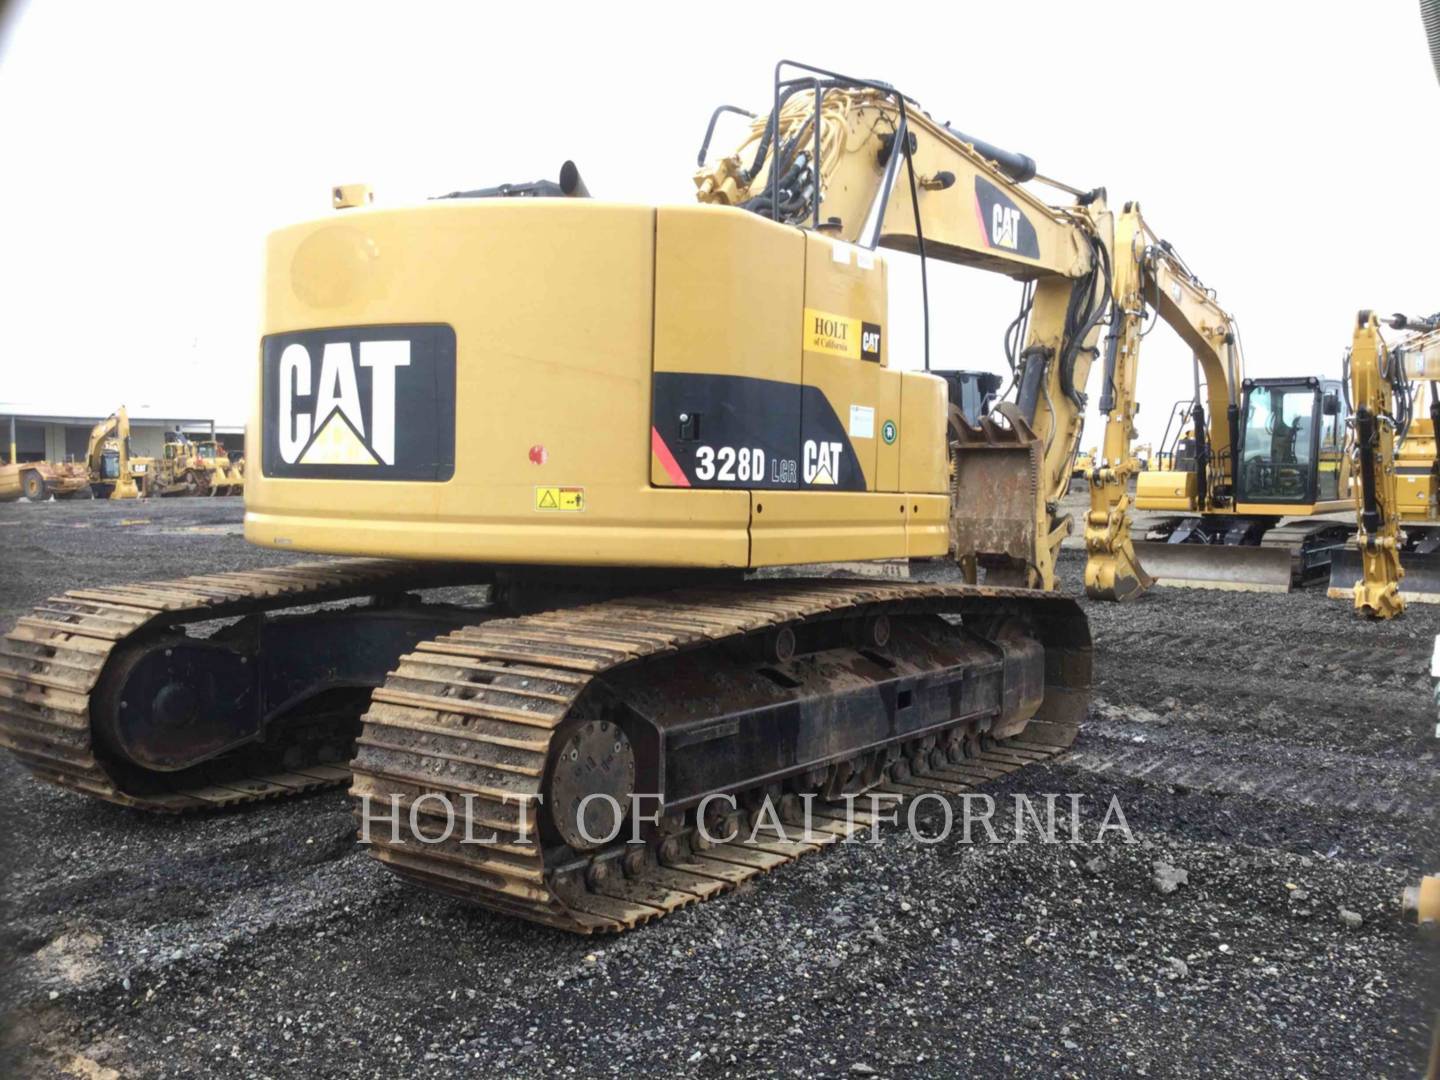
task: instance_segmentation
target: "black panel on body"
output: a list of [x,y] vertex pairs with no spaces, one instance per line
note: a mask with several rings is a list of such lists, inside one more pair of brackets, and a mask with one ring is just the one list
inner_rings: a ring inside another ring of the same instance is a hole
[[262,471],[266,477],[443,482],[453,477],[455,450],[456,336],[452,327],[442,324],[396,324],[318,329],[271,335],[262,339]]
[[976,206],[989,247],[1007,249],[1028,258],[1038,259],[1040,255],[1036,230],[1022,209],[998,187],[978,175],[975,181]]
[[[768,490],[866,490],[865,477],[844,426],[819,387],[743,376],[669,372],[654,372],[652,422],[655,435],[683,476],[684,486]],[[802,439],[801,412],[806,420]]]

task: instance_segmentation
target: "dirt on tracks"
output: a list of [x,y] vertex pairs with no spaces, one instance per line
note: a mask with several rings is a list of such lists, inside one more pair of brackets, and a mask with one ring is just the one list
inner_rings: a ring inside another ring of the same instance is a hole
[[[0,797],[7,808],[1,914],[9,1072],[59,1076],[443,1076],[466,1070],[488,1075],[944,1076],[957,1074],[1413,1076],[1422,1058],[1440,965],[1398,920],[1396,896],[1421,870],[1439,868],[1437,763],[1426,665],[1440,612],[1417,608],[1395,624],[1365,624],[1319,593],[1258,596],[1161,589],[1128,606],[1088,604],[1098,651],[1096,703],[1072,755],[995,787],[998,821],[1011,814],[1011,795],[1078,794],[1086,839],[1116,798],[1136,843],[1108,834],[1104,844],[927,843],[890,828],[877,844],[842,845],[622,938],[583,940],[479,912],[399,884],[355,846],[348,801],[340,792],[188,819],[155,819],[46,788],[0,759]],[[243,545],[235,503],[187,500],[138,507],[69,503],[0,506],[0,628],[42,597],[71,586],[279,563],[289,558]],[[1068,591],[1079,591],[1080,560],[1070,551],[1061,560]],[[922,819],[933,834],[943,824],[933,806]]]

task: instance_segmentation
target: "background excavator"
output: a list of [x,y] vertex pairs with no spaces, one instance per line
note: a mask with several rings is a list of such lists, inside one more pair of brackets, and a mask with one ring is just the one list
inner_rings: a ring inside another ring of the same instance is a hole
[[1195,457],[1194,429],[1190,418],[1199,394],[1194,398],[1181,400],[1174,403],[1150,467],[1157,470],[1178,471],[1190,471],[1194,469]]
[[131,434],[127,410],[122,405],[117,411],[95,425],[90,433],[87,450],[86,464],[91,489],[95,497],[119,500],[140,498],[145,492],[144,486],[153,462],[150,458],[136,457],[131,454]]
[[[778,68],[771,107],[740,148],[697,173],[699,206],[655,208],[592,201],[568,162],[559,180],[456,193],[415,206],[372,208],[363,187],[334,189],[342,216],[281,229],[270,236],[258,392],[247,445],[246,539],[260,545],[365,558],[70,592],[20,619],[0,652],[0,738],[37,776],[123,805],[170,811],[243,802],[346,780],[351,752],[357,806],[389,804],[442,831],[448,799],[495,843],[408,843],[381,830],[372,853],[406,878],[496,909],[579,932],[624,929],[710,895],[842,835],[834,801],[862,792],[954,791],[1052,755],[1072,740],[1085,707],[1091,660],[1087,623],[1075,602],[1053,593],[1056,551],[1071,525],[1058,511],[1080,434],[1084,387],[1110,300],[1112,217],[1099,190],[1053,206],[1028,187],[1035,163],[939,124],[891,86],[787,63]],[[945,380],[892,362],[883,248],[1007,274],[1025,284],[1022,317],[1010,331],[1014,395],[975,417],[949,405]],[[953,554],[977,585],[806,579],[764,572],[809,563]],[[821,840],[710,841],[699,829],[707,794],[732,799],[712,836],[774,795],[788,820],[806,800],[823,807]],[[453,607],[416,596],[429,586],[489,585],[489,606]]]
[[1440,603],[1440,461],[1436,452],[1436,432],[1440,427],[1440,314],[1421,319],[1398,314],[1389,321],[1392,329],[1410,333],[1394,346],[1386,346],[1377,317],[1370,311],[1360,312],[1347,359],[1346,389],[1354,406],[1355,452],[1358,476],[1354,504],[1358,528],[1354,546],[1337,553],[1332,566],[1328,596],[1352,600],[1357,611],[1374,618],[1390,618],[1402,614],[1406,602]]
[[[1345,408],[1339,381],[1312,377],[1247,379],[1236,321],[1168,244],[1154,235],[1132,203],[1118,216],[1116,225],[1115,324],[1108,339],[1101,409],[1109,416],[1099,463],[1091,470],[1092,500],[1086,544],[1093,553],[1130,528],[1129,481],[1140,471],[1132,450],[1136,367],[1149,313],[1171,326],[1193,351],[1196,365],[1196,395],[1191,403],[1174,407],[1163,443],[1164,457],[1137,478],[1134,509],[1176,514],[1148,524],[1145,541],[1132,544],[1140,561],[1129,577],[1144,584],[1158,578],[1162,584],[1286,592],[1292,584],[1324,575],[1331,556],[1353,531],[1349,523],[1320,516],[1349,512],[1349,460],[1344,452]],[[1087,589],[1100,596],[1092,580],[1093,560],[1087,572]]]
[[164,451],[160,458],[133,455],[128,411],[123,406],[92,429],[87,450],[87,467],[92,491],[98,498],[129,499],[154,496],[203,495],[241,495],[244,488],[243,470],[231,462],[223,447],[215,439],[193,440],[180,431],[166,432]]

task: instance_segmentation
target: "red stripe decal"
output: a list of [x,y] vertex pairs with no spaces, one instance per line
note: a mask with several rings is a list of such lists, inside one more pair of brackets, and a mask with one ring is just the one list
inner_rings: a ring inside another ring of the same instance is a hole
[[683,470],[671,452],[656,428],[652,427],[652,451],[658,459],[667,474],[674,485],[682,487],[690,487],[691,485]]
[[990,237],[985,217],[978,196],[978,192],[974,196],[974,206],[981,233],[987,247],[993,247]]

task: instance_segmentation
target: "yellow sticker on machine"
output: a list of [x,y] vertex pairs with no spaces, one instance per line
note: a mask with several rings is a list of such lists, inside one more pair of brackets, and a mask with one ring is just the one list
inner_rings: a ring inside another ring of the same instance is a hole
[[804,335],[805,349],[835,355],[858,359],[860,354],[860,320],[811,308],[806,308],[804,313],[805,321]]
[[880,362],[881,325],[851,317],[807,307],[804,311],[803,342],[806,350],[855,359]]
[[579,512],[585,509],[584,487],[535,486],[535,511],[558,511]]

